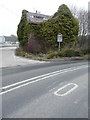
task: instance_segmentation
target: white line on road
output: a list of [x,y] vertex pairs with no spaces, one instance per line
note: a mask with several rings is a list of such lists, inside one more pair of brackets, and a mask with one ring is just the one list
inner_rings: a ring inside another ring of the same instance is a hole
[[[0,89],[5,90],[6,89],[10,89],[5,91],[4,91],[0,93],[0,95],[7,93],[14,90],[28,85],[39,81],[43,80],[47,78],[49,78],[53,76],[67,72],[78,70],[84,68],[89,67],[86,65],[82,65],[84,66],[75,67],[61,70],[53,72],[39,76],[29,79],[24,80],[20,82],[15,83],[1,88]],[[35,81],[30,81],[33,80]],[[26,84],[26,82],[27,82],[27,83]],[[18,86],[17,87],[17,85],[18,85]],[[13,87],[13,88],[12,89],[12,87]]]
[[[67,84],[64,86],[60,88],[56,91],[53,93],[58,96],[63,96],[67,95],[73,91],[78,87],[78,85],[74,83],[71,83]],[[62,94],[63,93],[60,94],[59,92],[69,86],[71,85],[74,85],[74,87],[73,87],[69,90]]]

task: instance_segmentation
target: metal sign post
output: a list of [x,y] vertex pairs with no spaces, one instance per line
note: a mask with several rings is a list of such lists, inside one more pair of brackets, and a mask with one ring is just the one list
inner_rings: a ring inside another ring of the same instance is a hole
[[60,42],[62,42],[62,34],[60,32],[57,36],[57,42],[59,42],[59,52],[60,50]]
[[59,52],[60,50],[60,41],[59,43]]

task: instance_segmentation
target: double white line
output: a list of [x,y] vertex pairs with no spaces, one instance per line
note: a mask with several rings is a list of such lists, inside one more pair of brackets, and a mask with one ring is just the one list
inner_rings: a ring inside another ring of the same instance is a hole
[[0,95],[7,93],[14,90],[28,85],[34,83],[45,79],[48,78],[52,77],[56,75],[68,72],[77,70],[88,67],[87,65],[82,65],[84,66],[74,67],[65,69],[61,70],[60,70],[46,74],[35,77],[31,78],[32,79],[27,79],[20,82],[15,83],[1,88],[0,87],[1,91]]

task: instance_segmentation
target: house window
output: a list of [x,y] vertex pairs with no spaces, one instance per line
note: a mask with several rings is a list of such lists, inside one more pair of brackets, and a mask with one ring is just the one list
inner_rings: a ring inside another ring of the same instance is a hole
[[30,18],[35,18],[32,16],[30,16]]
[[48,18],[43,18],[43,20],[48,20]]

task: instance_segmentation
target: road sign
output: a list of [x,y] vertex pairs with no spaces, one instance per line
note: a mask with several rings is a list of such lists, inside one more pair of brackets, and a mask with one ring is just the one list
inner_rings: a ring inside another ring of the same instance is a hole
[[57,42],[62,42],[62,34],[58,34],[57,37]]
[[57,36],[57,42],[59,42],[59,52],[60,50],[60,42],[62,42],[62,34],[60,32]]

